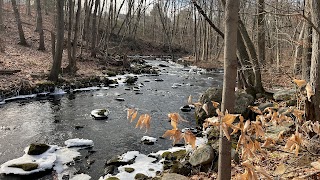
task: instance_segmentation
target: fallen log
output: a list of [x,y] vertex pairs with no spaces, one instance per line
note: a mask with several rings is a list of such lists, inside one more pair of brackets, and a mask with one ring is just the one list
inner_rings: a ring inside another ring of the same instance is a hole
[[0,75],[12,75],[16,73],[21,72],[21,70],[6,70],[8,69],[1,70],[0,68]]

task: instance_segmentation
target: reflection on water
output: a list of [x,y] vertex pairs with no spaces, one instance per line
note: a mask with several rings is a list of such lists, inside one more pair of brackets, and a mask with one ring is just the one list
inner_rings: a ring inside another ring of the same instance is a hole
[[[138,83],[143,83],[144,87],[141,87],[141,95],[132,90],[128,91],[124,85],[106,90],[79,92],[45,100],[27,102],[19,103],[20,102],[9,103],[0,108],[0,163],[21,156],[23,149],[31,143],[38,142],[52,144],[62,145],[65,140],[72,138],[84,138],[93,140],[95,145],[93,150],[98,151],[90,156],[95,159],[95,163],[88,168],[85,163],[83,171],[92,176],[92,179],[98,179],[103,173],[103,168],[105,161],[115,155],[123,153],[130,150],[138,150],[144,153],[148,153],[167,148],[171,145],[171,141],[163,139],[159,139],[155,145],[151,146],[144,145],[140,143],[141,137],[145,135],[156,137],[160,137],[166,130],[171,128],[166,115],[171,112],[179,112],[179,108],[187,103],[187,99],[189,95],[193,95],[195,101],[204,90],[211,86],[222,86],[222,73],[201,75],[184,71],[182,66],[178,66],[163,62],[156,62],[152,65],[166,64],[171,66],[164,69],[159,77],[145,75],[139,77]],[[132,107],[138,108],[140,114],[145,113],[151,114],[151,128],[150,132],[145,133],[145,130],[135,129],[135,123],[130,124],[126,118],[125,108]],[[102,108],[107,108],[111,111],[108,120],[97,121],[91,118],[90,113],[93,109],[99,109]],[[180,125],[180,128],[188,127],[194,124],[194,115],[192,111],[188,113],[181,113],[183,117],[191,122]],[[182,85],[173,89],[172,86],[175,82]],[[122,102],[114,100],[117,98],[123,98],[126,100]],[[157,82],[153,80],[157,78],[165,80],[162,82]]]

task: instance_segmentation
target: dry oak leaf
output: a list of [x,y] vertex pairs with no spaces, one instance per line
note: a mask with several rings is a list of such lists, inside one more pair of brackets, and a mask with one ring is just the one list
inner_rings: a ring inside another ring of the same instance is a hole
[[244,161],[244,162],[240,164],[245,167],[245,172],[239,176],[240,178],[237,177],[237,179],[246,180],[258,180],[258,178],[257,174],[254,170],[254,168],[252,164],[247,160],[248,161]]
[[190,144],[192,147],[193,148],[197,147],[196,146],[196,137],[190,130],[186,130],[188,131],[185,131],[183,136],[186,144]]
[[314,94],[313,90],[310,84],[308,83],[307,82],[306,88],[308,101],[311,102],[311,96],[315,95]]
[[203,103],[202,109],[207,113],[205,114],[209,115],[208,106],[206,102],[204,105]]
[[188,121],[183,119],[178,113],[169,113],[168,116],[171,121],[171,126],[172,124],[173,129],[177,129],[177,126],[180,121],[188,122]]
[[274,172],[275,175],[281,175],[285,173],[287,169],[286,165],[283,163],[282,163],[278,165]]
[[317,122],[313,123],[312,128],[313,132],[314,132],[319,135],[320,133],[320,128],[319,121],[315,121]]
[[192,101],[192,96],[191,95],[188,97],[188,101],[187,101],[189,105],[193,104]]
[[266,170],[259,166],[256,166],[255,168],[257,172],[261,174],[269,180],[270,180],[274,179],[268,174]]
[[213,107],[218,108],[220,104],[220,103],[213,101],[211,101],[213,106]]
[[148,114],[144,114],[140,116],[136,125],[136,128],[140,127],[140,129],[144,127],[144,126],[146,127],[146,131],[148,131],[150,128],[150,124],[151,116]]
[[301,134],[297,132],[294,134],[292,134],[292,135],[287,141],[284,148],[285,150],[294,151],[296,156],[298,156],[299,151],[301,143],[302,143],[302,134]]
[[259,107],[255,106],[249,106],[250,110],[260,115],[262,115],[263,114],[261,110],[260,111]]
[[308,83],[304,80],[294,79],[293,81],[299,88],[303,87]]
[[262,145],[262,147],[270,147],[275,144],[275,140],[269,137],[268,136],[265,140],[265,141]]
[[311,165],[312,167],[318,170],[320,170],[320,161],[318,160],[319,161],[312,162]]
[[180,130],[176,129],[171,129],[173,130],[168,130],[164,133],[162,137],[164,138],[167,137],[171,137],[169,138],[173,140],[173,145],[180,141],[181,140],[183,136]]
[[134,111],[134,109],[129,108],[128,110],[127,108],[127,118],[128,120],[133,113]]

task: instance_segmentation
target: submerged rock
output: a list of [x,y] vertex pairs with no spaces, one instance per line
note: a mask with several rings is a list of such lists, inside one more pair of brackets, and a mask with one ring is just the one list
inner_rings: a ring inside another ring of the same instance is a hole
[[180,110],[183,112],[190,112],[192,108],[188,105],[184,105],[186,106],[180,107]]
[[45,144],[31,144],[30,146],[27,154],[32,155],[38,155],[42,154],[48,150],[51,147]]
[[98,120],[101,119],[107,119],[109,114],[109,111],[106,109],[96,109],[92,111],[91,112],[91,116],[95,118],[94,119]]

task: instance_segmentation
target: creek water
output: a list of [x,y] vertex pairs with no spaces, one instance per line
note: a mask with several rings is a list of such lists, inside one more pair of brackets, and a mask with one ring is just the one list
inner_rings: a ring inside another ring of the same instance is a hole
[[[171,112],[179,112],[179,114],[190,122],[179,125],[179,128],[191,127],[195,126],[194,111],[185,113],[180,111],[180,107],[186,105],[189,95],[193,96],[194,102],[198,99],[200,94],[204,92],[208,87],[213,87],[222,86],[223,74],[221,71],[206,72],[164,61],[147,61],[150,65],[159,67],[161,71],[159,76],[147,75],[138,75],[138,80],[136,84],[140,86],[140,91],[132,91],[133,85],[120,84],[115,88],[86,91],[71,94],[67,94],[48,99],[41,100],[19,101],[7,103],[0,107],[0,164],[23,155],[23,149],[32,143],[43,143],[64,146],[64,141],[73,138],[79,138],[90,139],[94,141],[94,147],[90,150],[87,149],[81,150],[82,155],[79,159],[79,163],[76,166],[77,170],[90,175],[93,180],[98,178],[103,175],[105,162],[112,157],[116,156],[131,150],[137,150],[143,153],[155,152],[159,150],[166,149],[172,146],[172,142],[167,139],[159,139],[167,129],[171,129],[167,114]],[[131,123],[126,118],[126,108],[137,107],[139,114],[147,113],[151,115],[151,127],[149,132],[145,132],[145,129],[135,129],[135,122]],[[107,108],[110,112],[108,120],[95,120],[89,115],[93,109]],[[140,139],[146,135],[158,138],[158,142],[153,145],[147,145],[141,144]],[[27,177],[0,175],[0,179],[27,179]],[[52,175],[45,175],[36,179],[52,179]],[[116,98],[124,98],[124,101],[117,101]],[[169,66],[163,68],[161,65]],[[127,90],[129,86],[132,90]],[[155,81],[160,79],[164,81]]]

